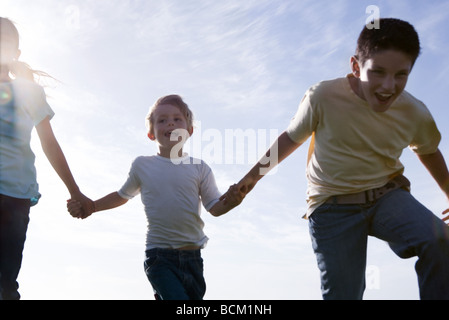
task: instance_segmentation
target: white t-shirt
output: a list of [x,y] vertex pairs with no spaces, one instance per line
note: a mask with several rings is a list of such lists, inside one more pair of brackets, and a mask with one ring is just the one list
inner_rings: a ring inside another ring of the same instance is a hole
[[131,199],[140,193],[142,202],[144,206],[148,222],[146,249],[161,248],[175,249],[190,245],[204,247],[208,240],[203,231],[204,223],[200,216],[201,212],[201,202],[208,212],[218,201],[221,195],[217,187],[213,173],[208,165],[203,161],[186,156],[175,162],[170,159],[158,156],[139,157],[133,162],[128,179],[118,193],[122,198]]

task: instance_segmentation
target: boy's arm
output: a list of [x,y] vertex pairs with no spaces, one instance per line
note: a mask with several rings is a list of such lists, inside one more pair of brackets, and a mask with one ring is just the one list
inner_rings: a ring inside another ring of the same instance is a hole
[[94,203],[93,210],[88,212],[82,212],[82,208],[80,203],[78,201],[70,200],[67,205],[68,210],[73,217],[81,218],[84,219],[91,215],[92,213],[111,209],[118,207],[128,202],[128,200],[120,196],[117,191],[110,194],[102,198],[95,201]]
[[237,185],[238,190],[246,194],[250,192],[258,181],[273,168],[280,163],[298,148],[301,144],[295,143],[288,135],[286,131],[280,135],[276,141],[270,148],[267,152],[251,170],[247,174]]
[[[428,170],[437,183],[443,191],[448,199],[449,201],[449,172],[446,163],[442,154],[439,149],[436,153],[425,155],[418,155],[418,157],[423,164]],[[445,213],[449,212],[449,209],[444,212]],[[448,220],[448,217],[443,220]]]
[[244,195],[244,194],[237,189],[235,185],[230,187],[226,194],[221,197],[219,202],[216,203],[209,211],[213,216],[217,217],[223,215],[237,206],[243,201]]
[[425,155],[418,155],[419,159],[428,170],[437,183],[446,195],[449,200],[449,172],[445,160],[439,149],[436,153]]
[[95,201],[94,204],[95,208],[95,212],[107,210],[115,208],[120,206],[128,202],[128,199],[126,199],[120,196],[118,192],[114,192],[102,198]]
[[225,200],[221,200],[215,204],[209,211],[213,216],[218,217],[226,213],[232,209],[229,203],[224,201]]

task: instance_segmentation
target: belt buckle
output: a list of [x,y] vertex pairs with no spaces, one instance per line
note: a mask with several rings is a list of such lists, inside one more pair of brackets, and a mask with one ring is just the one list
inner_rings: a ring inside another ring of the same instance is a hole
[[380,188],[372,189],[365,191],[365,195],[366,203],[371,205],[373,204],[383,196],[387,193],[398,188],[399,188],[399,186],[396,182],[392,181],[388,182],[385,186]]

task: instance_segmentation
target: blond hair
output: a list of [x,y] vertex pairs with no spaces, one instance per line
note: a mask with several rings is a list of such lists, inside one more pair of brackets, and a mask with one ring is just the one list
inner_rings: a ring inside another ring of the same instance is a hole
[[154,134],[154,112],[158,106],[163,105],[171,105],[178,108],[186,118],[188,128],[189,132],[193,127],[193,114],[189,107],[183,100],[181,96],[177,95],[168,95],[158,99],[153,105],[150,109],[148,115],[146,116],[145,123],[149,134]]

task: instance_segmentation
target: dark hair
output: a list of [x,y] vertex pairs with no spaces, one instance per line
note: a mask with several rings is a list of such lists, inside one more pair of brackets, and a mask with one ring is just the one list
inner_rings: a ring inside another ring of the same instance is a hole
[[379,28],[371,28],[365,27],[360,34],[357,42],[356,57],[362,65],[375,54],[381,51],[391,49],[397,50],[402,52],[409,56],[412,60],[412,66],[413,66],[421,51],[419,37],[414,27],[408,22],[393,18],[381,18],[379,21]]

